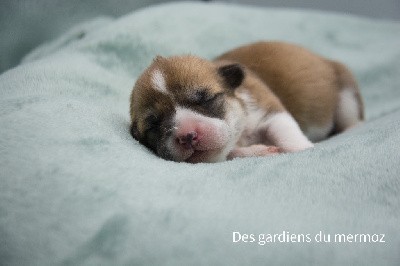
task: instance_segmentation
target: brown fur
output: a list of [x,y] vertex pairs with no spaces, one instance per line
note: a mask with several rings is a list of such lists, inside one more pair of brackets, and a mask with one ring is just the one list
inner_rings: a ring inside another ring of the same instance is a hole
[[[146,127],[144,117],[149,111],[161,113],[165,113],[168,108],[173,104],[168,97],[166,97],[160,92],[153,88],[151,80],[151,75],[157,68],[161,69],[165,77],[166,85],[169,91],[177,101],[182,100],[189,94],[192,93],[194,88],[203,87],[209,88],[214,94],[224,90],[221,86],[222,80],[217,74],[217,66],[212,62],[193,56],[178,56],[170,57],[167,59],[159,56],[154,59],[153,63],[140,77],[135,84],[135,88],[132,92],[130,102],[130,113],[132,122],[137,124],[138,133],[143,133]],[[155,99],[157,99],[156,106],[148,106]]]
[[[337,101],[338,93],[341,90],[344,83],[350,87],[358,87],[346,67],[341,64],[328,60],[316,55],[301,47],[290,44],[279,42],[259,42],[249,45],[243,46],[228,52],[218,57],[216,60],[228,60],[240,63],[248,68],[259,76],[260,78],[280,100],[285,107],[293,116],[303,130],[309,126],[323,126],[333,120]],[[265,86],[254,86],[253,93],[264,108],[271,108],[265,97]],[[359,110],[362,118],[362,104]],[[362,99],[358,96],[360,103]],[[251,83],[256,81],[247,81]]]

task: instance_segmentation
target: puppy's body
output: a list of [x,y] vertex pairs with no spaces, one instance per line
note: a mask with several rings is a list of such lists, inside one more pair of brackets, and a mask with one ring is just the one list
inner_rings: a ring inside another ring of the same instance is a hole
[[[316,141],[326,138],[333,128],[341,132],[350,125],[342,125],[339,121],[335,121],[336,117],[338,101],[345,89],[353,95],[357,106],[356,120],[363,119],[363,108],[357,85],[350,72],[342,64],[322,58],[300,47],[284,43],[274,42],[264,42],[238,48],[223,55],[216,60],[228,59],[244,65],[257,75],[279,99],[288,112],[293,116],[307,136]],[[257,99],[269,99],[275,96],[265,93],[268,89],[257,86],[244,85]],[[259,105],[268,108],[270,104],[264,104],[260,101]],[[244,82],[252,83],[251,79]]]
[[131,97],[132,136],[164,158],[177,161],[204,162],[218,161],[238,157],[266,155],[277,152],[278,148],[267,145],[278,146],[279,150],[288,152],[306,149],[314,146],[310,141],[318,141],[327,137],[333,132],[338,133],[356,124],[363,119],[363,108],[361,98],[352,75],[342,64],[325,59],[297,46],[276,42],[259,42],[232,50],[222,55],[212,62],[191,56],[157,58],[138,80]]

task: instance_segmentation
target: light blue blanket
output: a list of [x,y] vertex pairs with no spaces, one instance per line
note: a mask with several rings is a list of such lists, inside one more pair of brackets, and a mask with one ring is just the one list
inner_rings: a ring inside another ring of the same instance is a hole
[[[400,265],[400,23],[370,20],[362,18],[318,12],[243,7],[220,4],[175,3],[141,10],[115,20],[100,18],[80,25],[53,42],[43,45],[26,57],[21,65],[2,74],[0,80],[0,259],[2,265]],[[156,55],[192,53],[209,59],[228,49],[257,40],[283,40],[299,44],[325,56],[345,62],[354,72],[359,82],[365,102],[367,120],[362,126],[318,144],[313,150],[264,158],[248,158],[213,164],[192,164],[163,161],[129,136],[129,96],[135,80]]]

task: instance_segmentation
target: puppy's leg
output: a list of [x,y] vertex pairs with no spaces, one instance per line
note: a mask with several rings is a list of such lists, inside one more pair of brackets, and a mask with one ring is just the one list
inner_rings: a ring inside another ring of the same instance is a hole
[[236,158],[250,157],[263,156],[273,155],[279,153],[280,151],[279,147],[273,146],[268,146],[261,144],[255,144],[257,145],[253,145],[246,147],[238,147],[233,150],[228,154],[227,159],[230,160]]
[[261,128],[262,132],[266,139],[286,152],[291,152],[298,151],[313,147],[313,145],[302,132],[298,124],[294,119],[287,111],[271,114],[263,124]]
[[335,133],[339,133],[356,125],[363,121],[362,104],[358,95],[354,88],[345,88],[339,93],[339,97],[336,109],[335,124]]
[[339,133],[354,126],[358,124],[364,120],[364,111],[363,102],[356,82],[350,71],[343,64],[336,62],[332,62],[338,77],[339,90],[338,94],[338,98],[335,115],[334,128],[334,133]]

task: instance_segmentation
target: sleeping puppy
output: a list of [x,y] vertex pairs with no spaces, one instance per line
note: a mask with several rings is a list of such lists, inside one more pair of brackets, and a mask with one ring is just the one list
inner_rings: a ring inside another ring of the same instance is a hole
[[357,85],[352,75],[344,65],[321,57],[295,45],[278,42],[258,42],[232,50],[211,61],[192,56],[157,57],[138,79],[132,92],[130,101],[131,129],[132,136],[159,156],[167,160],[193,162],[216,162],[239,157],[264,156],[281,152],[293,152],[313,148],[313,143],[350,128],[363,120],[363,105]]

